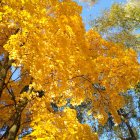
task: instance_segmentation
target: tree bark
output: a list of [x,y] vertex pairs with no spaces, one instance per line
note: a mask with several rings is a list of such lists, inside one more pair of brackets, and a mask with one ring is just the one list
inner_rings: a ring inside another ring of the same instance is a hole
[[125,122],[125,123],[128,129],[131,136],[131,140],[137,140],[133,131],[128,121]]
[[25,96],[25,98],[21,99],[19,103],[17,104],[16,108],[16,112],[11,116],[11,120],[13,120],[13,123],[8,125],[7,128],[7,130],[6,131],[0,139],[1,140],[5,138],[8,140],[15,140],[15,139],[20,128],[21,118],[22,113],[28,102],[28,100]]
[[2,65],[2,61],[1,63],[0,76],[0,97],[1,97],[4,87],[5,81],[7,74],[8,71],[11,66],[11,65],[13,61],[14,60],[9,60],[9,56],[8,52],[6,52],[4,57],[5,57]]
[[130,125],[127,117],[128,115],[128,113],[127,115],[123,109],[120,109],[118,112],[119,115],[123,117],[121,117],[122,119],[122,120],[126,125],[128,129],[129,133],[131,137],[124,139],[122,140],[137,140],[133,130]]

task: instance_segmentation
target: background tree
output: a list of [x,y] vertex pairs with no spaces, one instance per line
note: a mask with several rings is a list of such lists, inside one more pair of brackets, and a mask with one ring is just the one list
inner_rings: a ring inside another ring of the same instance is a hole
[[109,11],[107,10],[103,12],[105,13],[91,22],[92,27],[100,33],[107,39],[114,42],[118,42],[124,44],[128,47],[132,47],[136,50],[139,51],[140,41],[140,36],[138,31],[140,28],[140,24],[139,26],[140,20],[140,5],[139,1],[135,0],[131,0],[133,1],[129,1],[125,4],[121,4],[117,3],[113,4]]
[[[71,140],[80,139],[98,139],[97,133],[92,133],[90,127],[86,124],[79,123],[78,112],[78,105],[90,104],[91,108],[87,110],[93,113],[92,115],[98,120],[100,124],[104,125],[108,119],[108,113],[111,113],[115,123],[121,123],[121,117],[117,111],[125,105],[125,100],[121,93],[133,87],[138,83],[140,75],[139,71],[140,66],[137,60],[137,55],[135,51],[131,49],[127,49],[122,45],[106,41],[96,32],[92,30],[86,32],[80,15],[82,8],[70,0],[58,1],[60,0],[52,0],[48,1],[44,0],[41,2],[37,0],[21,0],[17,1],[13,0],[0,0],[0,37],[1,63],[0,80],[1,110],[0,123],[2,132],[1,139],[5,139],[14,140],[17,136],[21,136],[24,139],[46,139],[50,140],[57,139],[67,139]],[[19,76],[14,79],[13,75],[17,69],[20,69]],[[23,135],[30,131],[32,133],[26,137]],[[132,76],[130,77],[130,72]]]

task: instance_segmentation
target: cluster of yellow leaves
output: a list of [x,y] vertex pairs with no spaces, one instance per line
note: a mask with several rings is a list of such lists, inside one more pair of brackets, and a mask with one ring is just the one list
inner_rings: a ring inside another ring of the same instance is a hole
[[95,93],[98,93],[98,99],[96,96],[93,100],[94,104],[94,109],[96,108],[98,113],[99,111],[105,118],[103,122],[103,124],[106,122],[107,118],[106,110],[108,110],[114,116],[115,120],[119,123],[120,121],[119,117],[117,114],[117,110],[122,106],[124,105],[124,101],[122,97],[123,96],[120,96],[121,92],[125,92],[127,89],[131,88],[139,81],[140,73],[140,66],[137,60],[137,56],[135,52],[131,49],[126,49],[121,45],[108,42],[101,38],[102,37],[92,30],[90,30],[87,34],[86,40],[87,38],[89,44],[89,48],[91,51],[90,57],[94,58],[92,61],[94,62],[95,68],[91,71],[91,75],[94,74],[92,79],[95,79],[93,83],[98,83],[106,89],[104,90],[103,90],[95,88]]
[[[107,112],[110,112],[119,124],[120,119],[116,112],[124,105],[124,101],[120,93],[125,91],[129,88],[133,87],[138,81],[140,76],[140,67],[137,61],[137,54],[131,49],[127,50],[121,45],[108,42],[102,39],[100,35],[92,30],[90,30],[86,33],[80,14],[82,8],[70,0],[64,0],[60,2],[59,0],[48,0],[50,1],[42,0],[41,2],[38,0],[21,0],[17,1],[13,0],[2,0],[3,5],[0,9],[1,12],[2,24],[4,24],[9,28],[13,28],[17,33],[10,36],[4,47],[10,54],[10,59],[15,59],[14,66],[21,66],[28,71],[33,80],[31,86],[36,90],[43,90],[45,93],[45,97],[41,99],[41,103],[39,100],[35,100],[34,105],[29,107],[33,110],[33,127],[34,131],[31,135],[34,137],[43,137],[54,140],[56,136],[60,140],[60,136],[64,138],[75,139],[73,138],[81,139],[81,135],[84,139],[89,139],[93,137],[89,130],[88,126],[79,124],[73,111],[69,110],[60,114],[56,114],[48,113],[46,108],[49,106],[47,102],[55,101],[58,106],[63,106],[66,102],[66,98],[71,98],[72,105],[79,104],[87,98],[90,98],[93,102],[93,111],[97,113],[96,118],[100,119],[100,123],[104,124],[107,119]],[[39,113],[34,110],[40,108]],[[27,97],[26,93],[20,96]],[[96,87],[96,82],[100,86]],[[68,123],[73,121],[75,123]],[[105,90],[101,89],[102,86]]]
[[[38,87],[40,87],[44,84],[48,91],[47,83],[51,83],[51,87],[54,89],[57,85],[58,80],[62,80],[65,82],[66,77],[70,77],[79,73],[78,69],[79,70],[81,65],[80,60],[84,59],[84,54],[80,46],[84,45],[82,41],[84,37],[84,31],[85,33],[84,27],[81,21],[81,17],[79,15],[82,7],[77,6],[76,3],[69,1],[60,2],[56,0],[54,6],[52,6],[52,2],[47,2],[43,1],[41,4],[35,5],[33,1],[30,5],[27,1],[24,5],[17,3],[19,9],[16,9],[16,4],[11,3],[11,7],[9,6],[4,6],[3,9],[5,10],[4,17],[10,16],[13,17],[13,21],[15,24],[18,23],[16,26],[21,29],[16,35],[12,35],[7,43],[4,47],[9,51],[11,59],[16,59],[17,61],[16,65],[23,64],[30,72],[33,77],[35,77],[35,83],[39,83]],[[45,13],[51,10],[53,11],[48,15]],[[17,12],[7,12],[10,9]],[[20,7],[24,7],[22,11]],[[10,24],[8,20],[6,24]],[[79,66],[77,65],[79,62]],[[48,7],[48,9],[45,8]]]
[[[51,109],[43,103],[42,105],[41,101],[42,103],[42,100],[38,101],[40,102],[41,106],[37,105],[38,104],[33,104],[33,108],[37,111],[34,112],[36,112],[35,117],[33,114],[33,120],[31,124],[33,131],[30,135],[24,138],[25,140],[28,139],[35,139],[42,140],[40,139],[51,140],[56,140],[54,139],[61,140],[87,140],[94,139],[94,140],[98,139],[98,138],[97,134],[92,133],[90,128],[88,125],[84,124],[84,125],[79,123],[76,117],[76,111],[72,109],[67,108],[62,112],[54,113],[50,111]],[[47,102],[46,103],[47,105]],[[47,115],[44,115],[45,114]]]

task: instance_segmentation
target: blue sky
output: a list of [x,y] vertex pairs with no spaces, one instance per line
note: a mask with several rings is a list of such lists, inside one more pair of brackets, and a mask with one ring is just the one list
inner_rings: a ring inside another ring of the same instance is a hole
[[[100,16],[103,11],[103,10],[108,9],[110,8],[112,4],[116,2],[119,3],[124,3],[127,1],[125,0],[98,0],[98,2],[94,5],[91,7],[89,7],[87,3],[83,2],[79,2],[79,4],[83,7],[82,16],[83,19],[85,23],[85,24],[87,31],[90,27],[88,23],[90,20],[94,19],[99,16]],[[79,0],[74,0],[77,1]]]

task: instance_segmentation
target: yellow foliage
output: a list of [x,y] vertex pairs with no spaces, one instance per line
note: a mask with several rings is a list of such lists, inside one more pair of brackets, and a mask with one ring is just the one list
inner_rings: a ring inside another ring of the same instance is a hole
[[68,108],[66,109],[65,109],[63,113],[56,113],[54,114],[49,112],[48,111],[46,116],[42,115],[42,110],[40,109],[37,114],[38,118],[37,117],[35,118],[33,117],[34,120],[31,125],[34,129],[33,133],[24,139],[36,139],[55,140],[53,139],[62,140],[90,140],[94,139],[94,140],[98,139],[97,134],[92,134],[89,126],[84,124],[85,125],[80,124],[76,118],[76,111]]
[[[131,49],[125,49],[125,47],[119,44],[115,44],[112,42],[108,42],[101,37],[98,33],[92,30],[86,32],[80,15],[82,8],[70,0],[58,1],[60,0],[42,0],[41,2],[38,0],[3,0],[3,4],[1,8],[0,17],[0,21],[2,18],[2,23],[0,23],[0,31],[2,35],[4,29],[8,36],[2,43],[1,52],[2,55],[6,50],[9,54],[9,59],[14,60],[12,64],[13,66],[21,68],[21,76],[19,81],[10,80],[9,88],[12,87],[17,104],[18,106],[23,98],[28,99],[28,103],[23,112],[22,123],[28,118],[31,118],[31,123],[30,127],[33,127],[33,131],[27,139],[31,137],[31,139],[44,139],[52,140],[56,139],[60,140],[64,139],[71,140],[83,140],[98,139],[97,135],[92,133],[89,126],[79,123],[76,117],[76,112],[73,110],[68,108],[61,112],[54,112],[50,105],[51,102],[55,102],[59,107],[63,106],[67,103],[67,99],[71,99],[71,105],[78,105],[87,99],[90,99],[93,103],[93,107],[92,109],[95,113],[95,118],[97,118],[101,124],[105,124],[108,118],[107,113],[110,112],[118,124],[121,121],[116,111],[125,105],[123,97],[119,94],[134,86],[139,81],[140,73],[140,66],[137,60],[137,54]],[[6,95],[7,90],[4,90],[2,100],[9,103],[10,101],[8,95]],[[36,91],[40,91],[43,90],[44,94],[43,98],[36,98]],[[34,90],[29,93],[26,90],[21,93],[22,89],[29,84],[29,89]],[[11,108],[9,112],[11,113],[13,108]],[[31,115],[26,115],[31,111]],[[27,71],[27,75],[23,73]],[[4,112],[7,113],[8,109]]]

